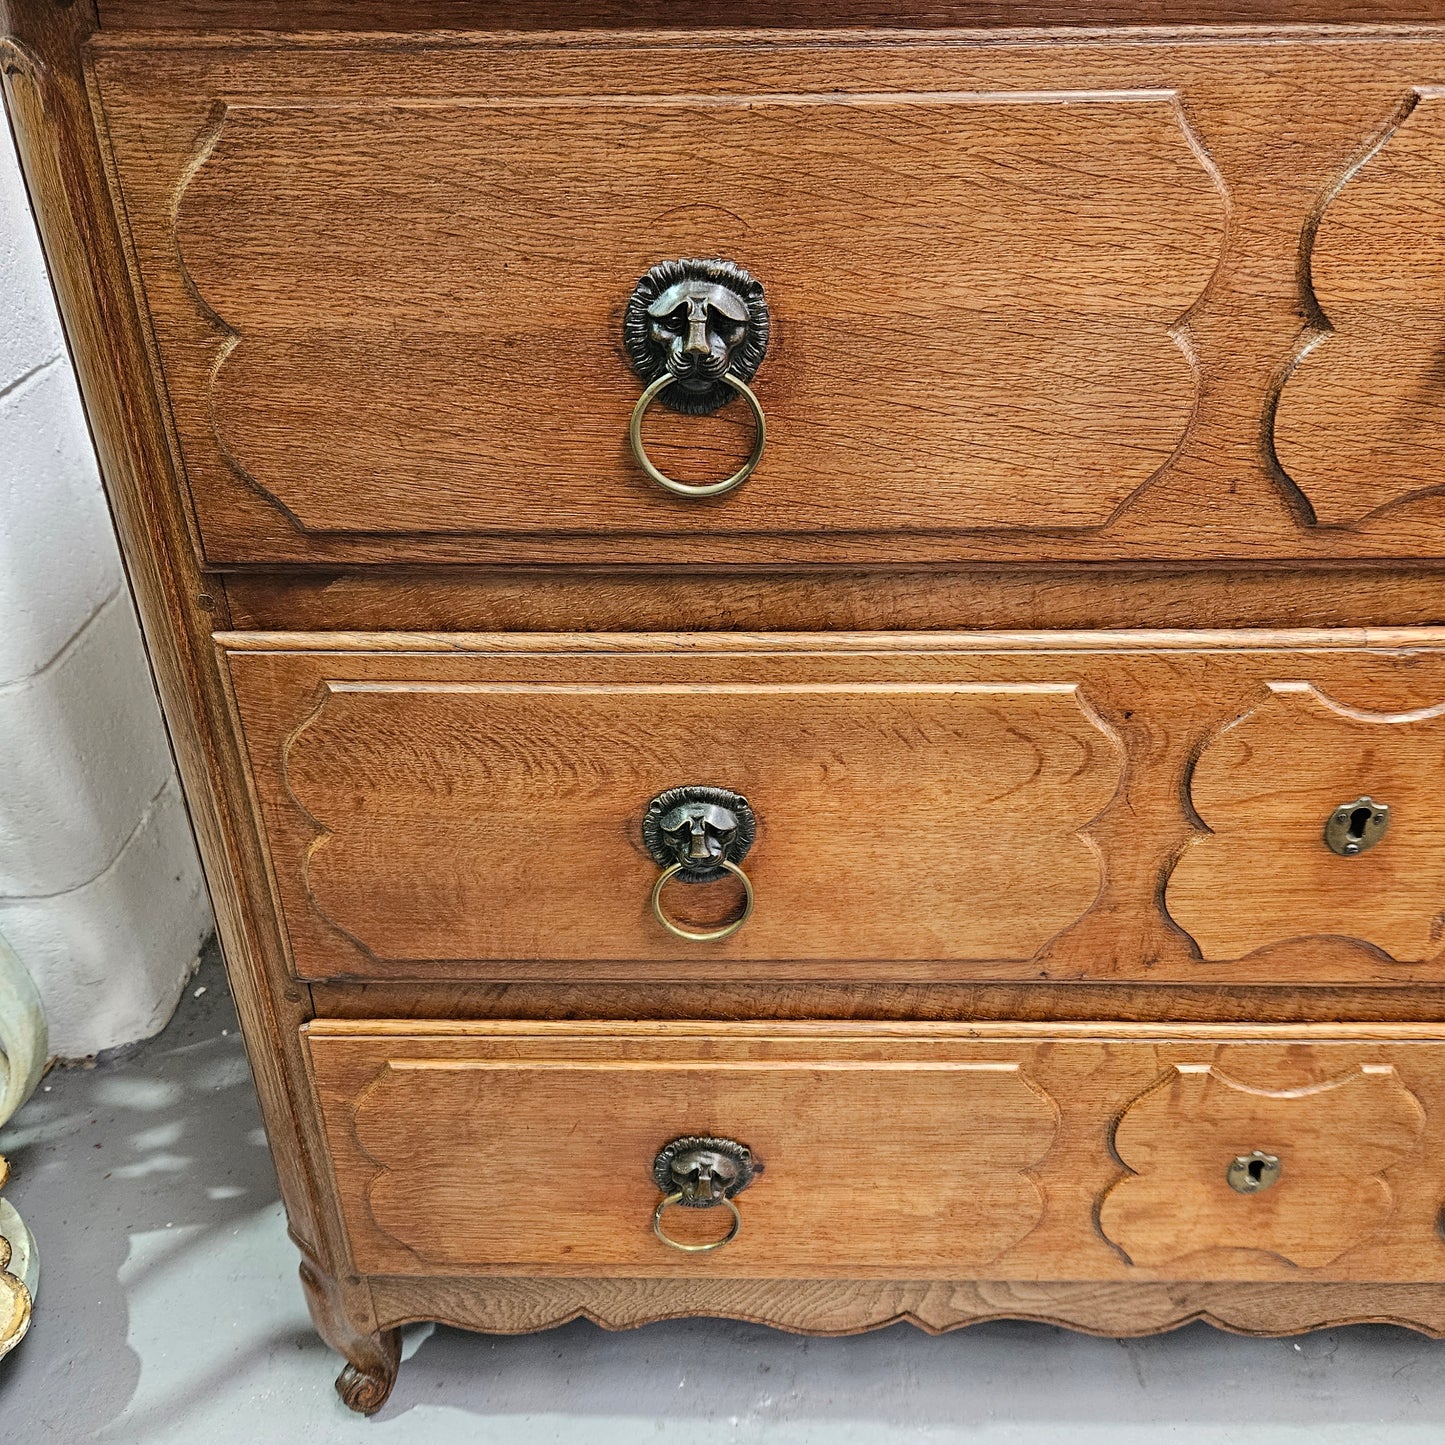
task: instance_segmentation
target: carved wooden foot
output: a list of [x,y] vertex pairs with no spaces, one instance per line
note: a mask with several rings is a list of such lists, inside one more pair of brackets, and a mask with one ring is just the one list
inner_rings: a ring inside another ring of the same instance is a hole
[[300,1272],[311,1316],[321,1338],[347,1360],[336,1381],[337,1392],[349,1409],[368,1415],[380,1410],[391,1394],[398,1372],[400,1356],[400,1330],[367,1331],[356,1326],[346,1312],[339,1284],[306,1259],[302,1261]]
[[393,1329],[357,1338],[347,1353],[348,1360],[335,1381],[337,1393],[349,1409],[367,1415],[373,1414],[385,1404],[391,1393],[397,1377],[400,1354],[400,1331]]

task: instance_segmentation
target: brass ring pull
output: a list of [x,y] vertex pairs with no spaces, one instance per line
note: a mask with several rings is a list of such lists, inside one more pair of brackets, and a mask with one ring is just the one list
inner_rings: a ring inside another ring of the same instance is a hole
[[699,931],[685,929],[668,917],[662,906],[662,893],[667,883],[685,870],[687,865],[682,862],[675,862],[666,867],[659,875],[654,885],[651,896],[652,910],[657,920],[669,933],[682,940],[701,943],[721,941],[736,933],[750,919],[754,906],[754,894],[752,885],[745,872],[730,860],[723,857],[717,865],[738,878],[743,885],[745,896],[743,910],[737,918],[715,929]]
[[[748,1146],[728,1137],[687,1135],[670,1140],[658,1153],[652,1163],[652,1178],[664,1195],[653,1210],[652,1229],[659,1240],[669,1247],[688,1254],[710,1252],[731,1243],[741,1231],[741,1215],[732,1197],[748,1187],[764,1167]],[[723,1237],[704,1243],[686,1243],[670,1236],[663,1227],[664,1212],[673,1205],[693,1209],[710,1209],[723,1205],[732,1213],[732,1223]]]
[[684,1196],[683,1191],[676,1191],[662,1198],[656,1206],[653,1216],[653,1230],[658,1239],[671,1248],[686,1253],[701,1253],[714,1251],[730,1243],[737,1238],[741,1228],[741,1216],[737,1205],[725,1195],[719,1195],[717,1201],[731,1212],[732,1220],[727,1233],[718,1240],[701,1243],[687,1243],[674,1239],[665,1232],[662,1223],[663,1213],[669,1206],[682,1203]]
[[654,464],[647,452],[642,437],[643,419],[654,400],[678,379],[670,373],[665,373],[649,384],[640,395],[631,415],[629,434],[632,450],[639,464],[650,479],[673,494],[695,499],[721,495],[741,485],[754,471],[762,459],[766,442],[766,421],[760,402],[746,382],[729,372],[720,379],[748,402],[756,421],[756,435],[750,455],[739,469],[721,481],[708,484],[687,484],[669,477]]

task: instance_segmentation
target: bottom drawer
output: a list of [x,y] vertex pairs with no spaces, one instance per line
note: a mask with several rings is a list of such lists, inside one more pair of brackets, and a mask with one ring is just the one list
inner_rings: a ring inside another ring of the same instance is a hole
[[371,1274],[715,1275],[762,1278],[1216,1279],[1445,1280],[1445,1246],[1437,1226],[1445,1190],[1445,1029],[1439,1026],[1173,1027],[1151,1025],[437,1024],[317,1021],[305,1033],[355,1267]]

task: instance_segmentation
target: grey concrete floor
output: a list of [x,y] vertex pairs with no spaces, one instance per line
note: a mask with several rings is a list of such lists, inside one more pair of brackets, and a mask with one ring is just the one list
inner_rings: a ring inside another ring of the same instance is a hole
[[1198,1325],[1164,1337],[1116,1343],[1026,1324],[987,1325],[933,1339],[905,1325],[855,1339],[811,1340],[721,1321],[678,1322],[613,1335],[581,1322],[543,1335],[497,1339],[426,1327],[409,1332],[401,1378],[388,1407],[370,1422],[348,1414],[331,1391],[337,1363],[309,1328],[225,980],[210,959],[169,1030],[123,1063],[55,1073],[0,1140],[16,1171],[8,1193],[40,1239],[43,1270],[36,1322],[28,1339],[0,1366],[0,1441],[5,1445],[133,1441],[140,1445],[325,1445],[342,1442],[628,1445],[656,1438],[825,1445],[968,1441],[983,1445],[1301,1442],[1408,1445],[1445,1440],[1445,1346],[1390,1327],[1359,1327],[1277,1342],[1240,1339]]

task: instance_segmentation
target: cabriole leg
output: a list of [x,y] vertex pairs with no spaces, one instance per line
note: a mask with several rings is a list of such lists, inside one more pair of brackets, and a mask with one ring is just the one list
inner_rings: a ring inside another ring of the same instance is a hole
[[348,1408],[368,1416],[381,1409],[389,1397],[396,1381],[400,1357],[400,1330],[365,1331],[356,1327],[345,1312],[338,1283],[304,1259],[299,1270],[312,1320],[324,1341],[347,1361],[336,1381],[336,1390]]

